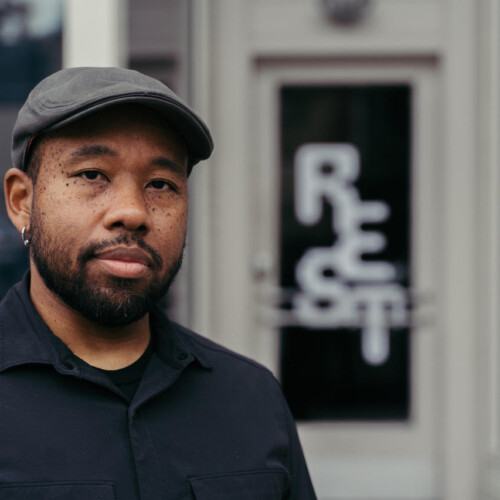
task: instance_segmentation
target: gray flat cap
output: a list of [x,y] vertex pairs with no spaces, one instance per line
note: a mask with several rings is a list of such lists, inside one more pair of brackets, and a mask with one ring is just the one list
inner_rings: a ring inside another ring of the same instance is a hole
[[213,149],[213,142],[209,129],[196,113],[192,110],[166,86],[157,80],[132,70],[119,68],[103,68],[81,67],[64,69],[51,75],[39,83],[31,92],[20,110],[14,127],[11,153],[14,166],[23,170],[26,168],[27,151],[32,139],[48,131],[57,129],[101,109],[118,104],[129,103],[141,104],[152,108],[163,114],[168,121],[185,140],[192,165],[209,157]]

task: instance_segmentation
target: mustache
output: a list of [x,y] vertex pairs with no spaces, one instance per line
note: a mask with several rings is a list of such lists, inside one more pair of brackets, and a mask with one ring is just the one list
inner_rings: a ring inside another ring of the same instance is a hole
[[86,262],[94,257],[97,252],[120,245],[128,247],[136,246],[145,251],[151,257],[154,267],[161,269],[163,265],[163,260],[159,254],[150,246],[141,239],[140,238],[127,235],[120,235],[111,240],[96,242],[91,242],[81,249],[78,254],[77,259],[78,263],[82,266]]

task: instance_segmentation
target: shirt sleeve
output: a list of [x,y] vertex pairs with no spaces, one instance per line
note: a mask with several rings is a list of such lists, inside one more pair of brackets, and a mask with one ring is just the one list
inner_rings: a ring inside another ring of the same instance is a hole
[[283,398],[283,403],[290,446],[289,447],[289,470],[291,478],[291,482],[290,491],[284,500],[317,500],[307,467],[298,435],[296,425],[284,397]]

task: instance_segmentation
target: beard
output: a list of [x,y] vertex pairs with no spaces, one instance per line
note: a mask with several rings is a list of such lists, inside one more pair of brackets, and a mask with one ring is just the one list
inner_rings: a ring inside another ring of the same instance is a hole
[[[88,319],[104,326],[123,326],[134,322],[145,316],[166,293],[182,265],[183,248],[180,254],[167,269],[163,270],[163,261],[156,251],[135,235],[124,234],[103,242],[91,242],[79,250],[74,267],[71,263],[69,245],[64,245],[44,231],[41,217],[33,211],[30,252],[37,269],[47,288],[60,297],[64,303]],[[100,275],[97,279],[93,279],[87,265],[97,252],[116,245],[136,246],[148,253],[152,261],[153,278],[145,284],[138,280],[106,275]]]

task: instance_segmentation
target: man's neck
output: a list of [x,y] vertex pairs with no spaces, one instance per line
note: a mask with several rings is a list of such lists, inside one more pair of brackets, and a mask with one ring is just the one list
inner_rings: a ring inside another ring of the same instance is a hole
[[89,320],[67,305],[55,294],[46,287],[35,266],[31,266],[30,297],[39,314],[54,334],[61,339],[68,348],[78,357],[93,366],[108,370],[116,370],[132,364],[145,352],[150,340],[150,333],[149,314],[139,320],[128,325],[117,327],[111,327],[103,326]]

